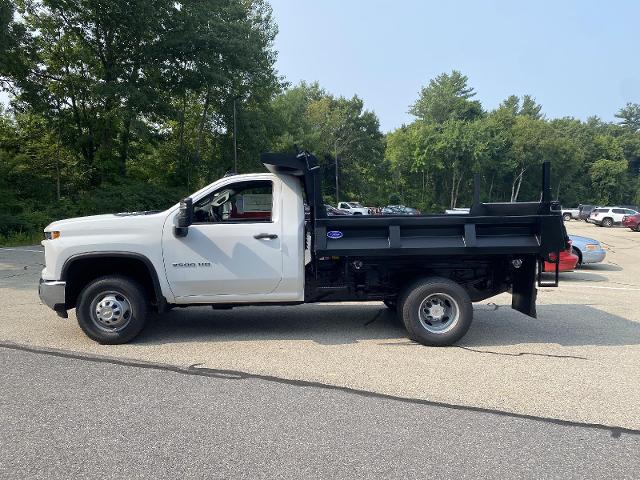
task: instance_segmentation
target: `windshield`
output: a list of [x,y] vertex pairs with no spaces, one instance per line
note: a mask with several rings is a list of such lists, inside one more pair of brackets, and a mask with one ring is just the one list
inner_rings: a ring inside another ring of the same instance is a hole
[[353,208],[362,208],[362,205],[358,202],[348,202],[348,205]]

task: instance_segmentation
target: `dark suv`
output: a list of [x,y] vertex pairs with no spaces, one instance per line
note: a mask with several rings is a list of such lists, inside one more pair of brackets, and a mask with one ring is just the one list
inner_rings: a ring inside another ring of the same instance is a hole
[[594,205],[580,205],[578,206],[579,214],[579,219],[586,221],[588,220],[591,213],[595,208],[598,208]]

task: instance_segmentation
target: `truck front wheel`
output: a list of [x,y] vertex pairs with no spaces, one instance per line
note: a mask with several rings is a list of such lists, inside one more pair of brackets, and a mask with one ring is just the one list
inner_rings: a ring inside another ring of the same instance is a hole
[[410,338],[424,345],[433,346],[450,346],[464,336],[470,327],[473,316],[473,310],[472,303],[465,289],[454,281],[444,278],[433,277],[418,281],[406,288],[398,301],[398,313],[403,321]]
[[147,312],[147,304],[144,290],[135,282],[125,277],[119,276],[106,276],[97,279],[88,284],[79,295],[76,312],[79,325],[86,335],[92,339],[102,344],[120,344],[128,342],[138,335],[144,326]]

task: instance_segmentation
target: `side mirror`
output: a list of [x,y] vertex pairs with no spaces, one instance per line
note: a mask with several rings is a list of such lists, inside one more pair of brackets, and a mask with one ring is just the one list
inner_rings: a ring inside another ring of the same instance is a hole
[[174,233],[176,237],[185,237],[188,233],[188,228],[193,222],[193,200],[189,197],[181,200],[179,210],[175,218]]

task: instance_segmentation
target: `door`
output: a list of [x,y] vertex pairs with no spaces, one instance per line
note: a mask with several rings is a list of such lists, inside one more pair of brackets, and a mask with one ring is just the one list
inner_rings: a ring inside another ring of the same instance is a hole
[[206,301],[221,295],[262,295],[270,293],[276,289],[282,278],[283,268],[280,215],[274,205],[278,205],[279,192],[274,192],[274,183],[270,180],[230,182],[194,202],[194,221],[185,237],[176,237],[173,232],[173,219],[169,219],[163,234],[163,254],[167,279],[174,296],[184,301]]
[[615,209],[612,209],[613,215],[612,215],[614,223],[619,223],[623,220],[622,219],[626,213],[626,209],[617,208],[613,208]]

